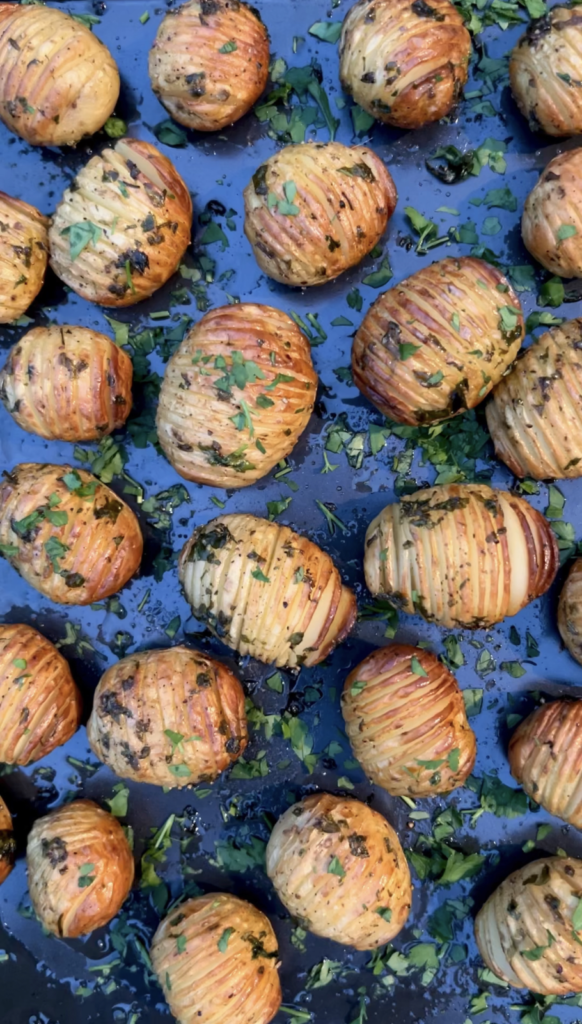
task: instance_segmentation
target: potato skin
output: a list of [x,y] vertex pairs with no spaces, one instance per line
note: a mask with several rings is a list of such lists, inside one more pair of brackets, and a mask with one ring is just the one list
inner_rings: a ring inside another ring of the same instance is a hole
[[51,325],[35,328],[25,334],[9,352],[6,364],[0,374],[0,400],[19,426],[28,431],[51,440],[84,441],[98,439],[123,426],[131,410],[133,367],[130,357],[107,336],[84,327]]
[[82,138],[99,130],[114,110],[119,95],[120,81],[117,65],[107,47],[86,27],[65,13],[50,7],[30,6],[21,7],[13,3],[1,3],[0,8],[0,118],[9,129],[33,145],[73,145]]
[[529,796],[551,813],[578,828],[582,828],[582,798],[580,794],[581,764],[580,747],[582,736],[582,702],[565,699],[561,699],[544,704],[536,709],[521,722],[512,735],[508,750],[508,757],[512,775]]
[[357,609],[353,592],[343,584],[330,556],[309,540],[285,526],[248,514],[221,515],[197,529],[181,551],[178,567],[179,578],[195,617],[206,624],[210,631],[233,649],[279,667],[311,666],[319,663],[346,637],[354,623]]
[[447,258],[422,269],[381,295],[372,305],[355,335],[352,351],[352,371],[354,383],[381,412],[400,423],[412,425],[428,424],[456,415],[479,404],[507,370],[518,353],[524,333],[523,317],[519,301],[509,283],[496,268],[479,259],[464,257],[459,259]]
[[[396,188],[388,170],[373,151],[363,146],[348,147],[336,142],[325,143],[309,143],[284,147],[260,165],[244,191],[245,211],[244,229],[262,271],[280,283],[300,287],[323,284],[361,261],[380,239],[396,206]],[[281,213],[280,208],[292,194],[288,185],[296,187],[291,204],[294,213]]]
[[367,586],[371,593],[384,595],[397,607],[410,614],[419,613],[426,619],[447,627],[484,628],[515,614],[528,603],[543,594],[552,583],[559,565],[557,543],[548,520],[518,496],[480,484],[451,484],[420,490],[385,508],[371,523],[366,534],[364,567]]
[[471,49],[471,40],[460,13],[448,0],[414,0],[358,0],[348,12],[344,20],[340,42],[340,78],[343,89],[352,95],[355,101],[377,120],[401,128],[415,129],[444,117],[460,99],[467,78]]
[[[392,940],[405,924],[411,904],[411,885],[408,865],[396,833],[383,816],[357,800],[320,792],[305,798],[287,810],[277,822],[267,845],[266,856],[267,872],[281,900],[291,914],[299,919],[303,927],[319,935],[362,950],[372,949]],[[330,864],[336,866],[336,859],[345,875],[330,872]],[[382,916],[380,910],[390,910],[389,921]]]
[[[558,155],[548,164],[526,200],[522,217],[522,235],[525,246],[534,258],[546,269],[556,275],[567,278],[582,277],[582,147]],[[576,230],[574,235],[560,238],[559,231],[564,228]]]
[[[224,488],[248,486],[263,477],[282,459],[289,455],[308,422],[315,402],[318,379],[312,364],[309,342],[288,315],[272,307],[245,303],[212,309],[193,327],[167,365],[161,389],[156,423],[160,443],[167,457],[179,474],[187,479]],[[233,378],[236,374],[235,359],[241,364],[242,388]],[[252,433],[247,417],[251,417]]]
[[558,605],[557,624],[562,639],[571,656],[582,665],[582,558],[577,558],[573,563],[561,591]]
[[[95,693],[92,712],[87,727],[87,735],[92,751],[119,776],[167,787],[181,787],[214,780],[242,754],[248,741],[244,691],[237,677],[219,661],[184,646],[168,649],[157,649],[130,655],[109,668],[101,678]],[[177,744],[168,737],[168,731],[183,737]]]
[[[83,298],[104,306],[126,307],[149,297],[173,275],[190,241],[192,221],[192,203],[187,187],[169,159],[149,143],[126,137],[89,160],[77,175],[71,188],[66,189],[51,221],[49,232],[50,264],[57,276]],[[79,225],[94,225],[84,229],[93,233],[85,237],[86,246],[73,258],[72,248]]]
[[582,132],[582,112],[579,92],[582,75],[582,24],[579,13],[564,6],[556,6],[545,15],[531,23],[512,51],[509,66],[510,83],[514,98],[522,114],[527,118],[532,131],[542,131],[551,136],[564,137]]
[[0,885],[4,882],[10,873],[13,867],[16,850],[16,843],[13,834],[12,818],[4,801],[0,795]]
[[43,927],[59,937],[72,938],[86,934],[108,923],[119,911],[130,891],[134,877],[134,861],[126,836],[117,819],[90,800],[82,799],[62,806],[36,821],[29,835],[27,846],[28,884],[33,907]]
[[[464,784],[474,765],[476,753],[476,738],[467,720],[463,696],[452,673],[429,651],[403,644],[390,644],[373,652],[350,673],[345,682],[342,697],[342,709],[347,733],[355,756],[370,779],[394,796],[426,797],[448,792]],[[414,671],[412,658],[417,661],[424,675]]]
[[[260,96],[267,83],[269,62],[269,42],[266,28],[252,9],[238,0],[191,0],[174,11],[168,12],[159,27],[149,58],[149,73],[154,93],[175,120],[187,127],[203,131],[213,131],[223,128],[245,115]],[[234,50],[228,45],[235,42]]]
[[5,193],[0,191],[0,323],[9,323],[24,314],[39,292],[43,283],[48,260],[48,220],[34,207]]
[[[480,953],[487,966],[498,976],[515,988],[527,988],[542,995],[562,995],[582,991],[582,933],[572,931],[572,917],[578,905],[582,886],[582,861],[569,857],[553,856],[530,862],[508,876],[483,905],[476,917],[475,934]],[[531,960],[522,953],[543,947],[540,958]]]
[[[22,463],[6,475],[0,486],[0,551],[27,582],[49,599],[58,603],[85,605],[102,599],[120,590],[139,567],[143,549],[143,540],[138,522],[133,512],[113,491],[86,471],[48,464]],[[62,478],[74,473],[74,486],[68,487]],[[54,522],[65,511],[68,520],[61,525]]]

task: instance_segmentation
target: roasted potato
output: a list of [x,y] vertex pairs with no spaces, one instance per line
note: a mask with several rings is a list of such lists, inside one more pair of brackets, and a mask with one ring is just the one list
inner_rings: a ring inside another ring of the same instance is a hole
[[522,217],[522,233],[524,244],[533,257],[545,268],[554,274],[565,278],[582,277],[582,147],[562,153],[550,161],[526,200]]
[[83,605],[98,601],[117,592],[135,573],[141,561],[143,542],[138,522],[133,512],[112,490],[87,472],[64,466],[24,463],[5,475],[0,487],[0,551],[28,583],[49,599],[58,603]]
[[372,305],[355,335],[352,352],[352,373],[355,384],[382,413],[399,423],[421,425],[445,419],[478,405],[501,378],[516,357],[524,334],[524,324],[520,303],[508,282],[494,266],[479,259],[464,257],[445,259],[422,269],[381,295]]
[[7,323],[17,319],[24,314],[39,292],[43,284],[48,258],[48,219],[32,206],[0,191],[0,323]]
[[509,71],[512,93],[521,112],[527,118],[532,131],[542,131],[549,135],[559,137],[579,134],[582,130],[582,110],[580,88],[582,84],[582,24],[578,11],[564,6],[556,6],[543,16],[532,22],[511,52]]
[[156,931],[150,950],[151,961],[172,1013],[183,1024],[196,1024],[200,1019],[206,1024],[223,1024],[227,1021],[239,1024],[268,1024],[276,1014],[281,1002],[277,940],[268,918],[251,904],[230,894],[211,893],[204,896],[188,899],[169,912]]
[[553,856],[530,862],[508,876],[482,906],[475,920],[475,934],[480,953],[488,968],[510,985],[517,988],[527,988],[541,995],[562,995],[582,991],[582,932],[574,929],[573,916],[579,904],[582,887],[582,861],[569,857]]
[[582,828],[582,772],[580,754],[580,745],[582,738],[582,701],[559,699],[543,705],[535,710],[520,723],[511,738],[508,751],[509,762],[512,774],[528,795],[550,813],[573,825],[578,829]]
[[179,577],[194,615],[225,643],[243,655],[248,654],[266,663],[274,662],[278,667],[312,666],[321,662],[352,628],[357,613],[354,593],[343,584],[330,556],[313,543],[285,526],[248,514],[221,515],[197,529],[181,551],[178,568]]
[[0,400],[19,426],[26,430],[51,440],[86,441],[100,438],[123,426],[131,410],[133,366],[130,357],[105,335],[84,327],[51,325],[32,329],[10,350],[6,364],[0,374]]
[[228,488],[246,486],[257,481],[289,454],[308,423],[315,402],[318,379],[312,364],[309,343],[291,318],[275,308],[242,302],[210,311],[192,328],[168,364],[162,385],[157,415],[157,430],[161,446],[172,465],[185,479]]
[[559,600],[557,621],[559,632],[566,647],[573,658],[582,665],[582,558],[577,558],[573,563],[561,591]]
[[16,842],[14,838],[13,831],[12,818],[4,801],[0,795],[0,885],[6,880],[12,869],[16,852]]
[[49,230],[50,264],[57,276],[82,297],[105,306],[128,307],[149,297],[174,274],[190,241],[192,218],[192,203],[187,187],[169,159],[150,144],[133,138],[125,138],[91,158],[65,192],[53,216]]
[[242,117],[255,103],[267,84],[269,61],[269,43],[267,31],[256,10],[237,0],[190,0],[175,10],[169,11],[160,24],[149,58],[149,73],[154,93],[176,121],[188,127],[202,131],[213,131],[223,128]]
[[522,498],[506,491],[496,491],[483,484],[451,484],[420,490],[385,508],[371,523],[366,534],[364,567],[367,586],[373,595],[382,594],[397,607],[410,614],[418,614],[445,627],[484,628],[518,612],[528,603],[543,594],[552,583],[559,565],[558,547],[550,522]]
[[117,819],[90,800],[82,799],[62,806],[36,821],[28,837],[27,850],[28,883],[32,905],[43,927],[59,937],[72,938],[86,934],[108,923],[120,910],[131,889],[134,877],[134,864],[131,850],[122,827]]
[[390,644],[371,653],[346,679],[342,697],[342,709],[347,733],[355,756],[370,779],[394,796],[424,797],[448,792],[464,784],[474,765],[476,753],[476,738],[468,723],[462,694],[452,673],[429,651],[404,644]]
[[63,11],[39,5],[23,6],[13,3],[1,3],[0,8],[0,118],[9,129],[32,145],[72,145],[101,128],[114,110],[120,92],[120,79],[117,66],[110,52],[88,28]]
[[337,142],[323,143],[310,142],[284,147],[259,166],[244,191],[245,213],[244,229],[261,270],[275,280],[284,284],[301,287],[325,283],[361,261],[379,241],[395,208],[397,198],[395,185],[386,167],[373,151],[363,146],[348,147]]
[[447,0],[358,0],[348,12],[344,20],[340,42],[340,78],[342,86],[364,110],[380,121],[401,128],[419,128],[448,114],[461,97],[467,79],[471,48],[471,39],[460,12]]
[[287,810],[277,822],[267,845],[266,858],[267,872],[281,900],[290,913],[301,921],[302,926],[316,934],[362,950],[372,949],[391,941],[405,924],[411,906],[411,885],[408,865],[396,833],[382,816],[358,800],[317,792],[305,798]]

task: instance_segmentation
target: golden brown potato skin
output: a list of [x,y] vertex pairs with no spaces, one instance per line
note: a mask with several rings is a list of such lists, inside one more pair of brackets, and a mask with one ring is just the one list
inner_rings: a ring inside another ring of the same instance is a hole
[[[52,601],[65,604],[90,604],[117,592],[135,573],[141,561],[143,541],[138,521],[129,507],[111,490],[86,471],[64,466],[23,463],[6,475],[0,486],[0,551],[27,582]],[[74,486],[68,487],[62,477],[75,473]],[[58,521],[64,512],[67,518],[61,526]]]
[[580,791],[581,774],[582,701],[561,699],[544,704],[535,710],[518,725],[511,738],[508,750],[508,757],[512,775],[529,796],[551,813],[578,828],[582,828],[582,797]]
[[117,819],[90,800],[78,800],[58,808],[35,822],[28,838],[27,849],[28,882],[32,905],[43,927],[59,937],[72,938],[88,933],[106,924],[117,914],[128,895],[134,879],[134,861],[126,836]]
[[12,869],[16,851],[16,843],[13,834],[12,818],[4,801],[0,795],[0,885],[6,880]]
[[[409,914],[411,899],[411,883],[407,861],[396,834],[385,818],[358,800],[319,793],[307,797],[287,810],[277,822],[270,837],[266,852],[267,872],[281,900],[292,915],[299,918],[303,926],[316,934],[362,950],[372,949],[391,941],[403,927]],[[387,921],[380,911],[390,911]],[[329,870],[334,866],[338,873]]]
[[553,581],[559,564],[557,543],[549,521],[519,496],[480,484],[451,484],[420,490],[385,508],[371,523],[366,534],[364,567],[367,586],[373,595],[383,594],[397,607],[411,614],[419,613],[426,619],[447,627],[480,628],[490,626],[513,614],[546,591]]
[[577,558],[573,563],[560,594],[557,619],[558,628],[563,641],[571,656],[582,665],[582,558]]
[[312,364],[309,343],[291,318],[273,307],[242,303],[212,309],[193,327],[169,362],[163,380],[157,414],[157,430],[161,446],[172,465],[186,479],[226,488],[247,486],[257,481],[289,454],[308,423],[315,402],[318,378]]
[[426,797],[448,792],[464,784],[474,765],[476,753],[476,738],[468,723],[462,694],[452,673],[429,651],[403,644],[390,644],[373,652],[350,673],[345,682],[342,697],[342,709],[347,733],[355,756],[370,779],[394,796]]
[[[285,146],[259,167],[244,191],[245,211],[244,229],[261,270],[275,280],[285,284],[300,287],[323,284],[361,261],[380,239],[396,206],[396,188],[387,168],[372,150],[362,146],[348,147],[336,142]],[[293,212],[282,212],[289,206]]]
[[531,131],[542,131],[552,136],[561,137],[582,133],[581,79],[582,75],[582,25],[579,12],[564,6],[556,6],[543,17],[532,22],[511,53],[509,70],[512,93],[521,112],[528,120]]
[[[480,953],[487,966],[499,977],[515,988],[526,988],[543,995],[565,995],[582,989],[582,932],[573,932],[572,917],[578,905],[582,888],[582,861],[569,857],[554,856],[530,862],[508,876],[487,900],[476,916],[475,933]],[[522,954],[533,949],[544,949],[539,958],[529,959]]]
[[[49,231],[50,264],[57,276],[82,297],[105,306],[123,307],[135,304],[150,296],[168,280],[176,270],[190,241],[192,218],[192,202],[187,187],[169,159],[149,143],[126,137],[89,160],[74,179],[73,187],[66,189],[52,219]],[[75,234],[84,223],[90,224],[85,230],[93,233],[77,256],[74,248]]]
[[345,586],[330,556],[312,542],[285,526],[248,514],[221,515],[196,530],[181,552],[178,567],[179,578],[194,615],[225,643],[243,655],[248,654],[268,664],[272,662],[279,667],[311,666],[319,663],[344,639],[354,624],[357,609],[353,592]]
[[51,325],[32,329],[10,350],[6,364],[0,374],[0,400],[19,426],[28,431],[51,440],[84,441],[98,439],[123,426],[131,410],[133,367],[130,357],[107,336],[84,327]]
[[113,111],[119,95],[120,83],[118,68],[110,52],[90,30],[64,12],[48,7],[34,5],[21,7],[13,3],[1,3],[0,8],[0,118],[10,130],[33,145],[73,145],[82,138],[99,130]]
[[48,219],[32,206],[0,191],[0,323],[9,323],[24,314],[41,289],[48,261]]
[[444,117],[459,100],[466,82],[471,51],[471,39],[459,11],[447,0],[358,0],[348,12],[344,20],[340,42],[340,78],[343,89],[352,95],[356,102],[379,121],[401,128],[417,128]]
[[175,120],[187,127],[203,131],[213,131],[223,128],[245,115],[260,96],[267,82],[269,62],[269,43],[267,31],[257,15],[246,4],[236,0],[191,0],[165,16],[160,25],[149,58],[149,73],[154,93]]
[[[582,277],[582,148],[566,151],[550,161],[526,200],[522,217],[522,233],[524,244],[531,254],[542,266],[556,275],[567,278]],[[560,238],[560,232],[572,230],[576,233]]]
[[242,754],[248,741],[244,691],[237,677],[219,661],[182,645],[169,649],[158,649],[130,655],[109,668],[102,677],[95,693],[92,713],[87,726],[87,735],[92,751],[119,776],[167,787],[181,787],[214,780]]
[[447,258],[422,269],[381,295],[372,305],[355,335],[352,351],[352,371],[354,383],[381,412],[401,424],[422,425],[448,418],[478,405],[500,379],[516,357],[524,334],[524,324],[520,303],[509,283],[495,267],[479,259],[464,257],[459,259]]

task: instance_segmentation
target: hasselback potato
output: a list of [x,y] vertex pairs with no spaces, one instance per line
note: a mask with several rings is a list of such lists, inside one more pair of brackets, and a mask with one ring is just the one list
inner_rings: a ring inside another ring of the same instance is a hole
[[511,90],[519,108],[528,121],[532,132],[541,130],[550,135],[560,137],[579,134],[582,130],[582,113],[580,89],[582,85],[582,31],[579,13],[574,9],[559,5],[531,23],[512,51],[509,66]]
[[428,620],[447,627],[481,628],[490,626],[517,612],[548,589],[554,579],[559,563],[557,543],[549,521],[519,496],[480,484],[461,485],[451,484],[420,490],[385,508],[371,523],[366,534],[364,566],[367,585],[372,594],[384,594],[394,605],[411,614],[418,613]]
[[349,632],[355,621],[356,601],[352,591],[343,584],[330,556],[313,543],[285,526],[249,514],[233,514],[218,517],[196,530],[181,552],[178,565],[179,577],[194,615],[225,643],[243,655],[248,654],[266,663],[274,662],[278,667],[312,666],[322,661]]
[[192,203],[187,187],[169,159],[150,144],[133,138],[125,138],[91,158],[76,176],[71,187],[66,190],[52,218],[49,234],[51,267],[58,276],[81,297],[105,306],[129,306],[149,297],[169,279],[176,270],[190,240],[192,220]]
[[342,709],[347,733],[355,756],[370,779],[394,796],[424,797],[448,792],[464,783],[473,768],[476,752],[475,736],[468,723],[462,694],[453,675],[432,652],[404,644],[390,644],[373,652],[350,673],[345,682],[342,698]]
[[185,478],[216,486],[239,487],[254,483],[290,453],[309,420],[315,400],[318,379],[312,364],[309,343],[291,318],[276,308],[242,302],[210,311],[193,327],[169,362],[163,380],[157,414],[157,431],[162,448],[175,469]]
[[1,624],[0,629],[0,763],[26,765],[42,758],[55,748],[67,742],[79,727],[82,711],[82,700],[71,674],[68,663],[51,642],[30,626],[23,624]]
[[13,3],[1,3],[0,8],[0,117],[9,129],[33,145],[72,145],[101,128],[113,111],[119,95],[120,81],[117,66],[110,52],[88,28],[65,12],[39,5],[23,6]]
[[4,801],[0,795],[0,885],[5,881],[12,869],[16,851],[16,843],[13,833],[12,818]]
[[86,471],[64,466],[24,463],[4,475],[4,480],[0,485],[0,551],[27,582],[49,599],[64,604],[90,604],[117,592],[134,574],[141,561],[143,541],[138,522],[133,512],[112,490]]
[[582,558],[577,558],[573,563],[560,594],[557,619],[559,632],[566,647],[573,658],[582,664]]
[[175,907],[160,924],[153,938],[150,953],[152,964],[173,1015],[183,1024],[196,1024],[200,1020],[207,1024],[268,1024],[276,1014],[281,1002],[277,940],[268,918],[251,904],[230,894],[211,893],[207,895],[189,899]]
[[358,0],[348,12],[344,20],[340,43],[340,78],[342,86],[364,110],[380,121],[401,128],[417,128],[444,117],[459,100],[466,82],[471,51],[471,39],[460,12],[447,0]]
[[582,932],[574,929],[573,916],[579,905],[582,888],[582,861],[569,857],[553,856],[530,862],[508,876],[487,900],[476,917],[475,932],[480,953],[489,969],[513,987],[529,989],[540,995],[562,995],[582,991]]
[[564,278],[582,277],[582,147],[562,153],[550,161],[526,200],[522,217],[522,233],[524,244],[534,258],[549,271]]
[[149,58],[149,73],[154,93],[176,121],[188,127],[202,131],[213,131],[222,128],[243,116],[260,96],[267,82],[269,63],[269,43],[267,31],[256,10],[237,0],[190,0],[175,10],[168,12],[159,27]]
[[375,948],[392,940],[406,922],[411,904],[411,885],[408,865],[396,833],[382,816],[358,800],[319,793],[308,796],[287,810],[277,822],[269,840],[266,853],[267,872],[281,900],[292,915],[300,920],[302,926],[316,934],[362,950]]
[[582,760],[580,755],[582,738],[582,701],[560,699],[543,705],[535,710],[520,723],[511,738],[508,751],[508,757],[512,774],[528,795],[552,814],[559,817],[578,828],[582,828]]
[[105,335],[84,327],[51,325],[32,329],[10,350],[6,364],[0,374],[0,399],[19,426],[26,430],[46,438],[70,441],[84,441],[101,438],[123,425],[131,410],[133,366],[130,357]]
[[285,146],[259,167],[244,191],[245,211],[245,231],[261,270],[275,280],[288,285],[305,286],[325,283],[361,261],[382,237],[396,204],[396,187],[387,169],[374,151],[362,146],[348,147],[337,142],[309,143]]
[[62,806],[36,821],[28,837],[27,850],[28,881],[32,905],[43,927],[59,937],[72,938],[88,933],[106,924],[117,914],[128,895],[134,879],[133,856],[124,832],[117,819],[90,800],[82,799]]
[[352,371],[354,383],[380,411],[397,422],[413,425],[427,424],[447,418],[479,404],[507,370],[518,353],[524,333],[523,318],[519,301],[508,282],[494,266],[479,259],[465,257],[445,259],[422,269],[381,295],[372,305],[355,335],[352,352]]
[[0,323],[9,323],[24,314],[42,287],[48,259],[48,219],[32,206],[0,191]]

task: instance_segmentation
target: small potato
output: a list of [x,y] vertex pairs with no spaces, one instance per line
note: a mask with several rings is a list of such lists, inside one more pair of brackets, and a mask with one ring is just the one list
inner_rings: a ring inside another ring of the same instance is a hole
[[154,93],[175,120],[187,127],[203,131],[214,131],[225,127],[245,115],[260,96],[267,82],[269,62],[269,43],[267,31],[256,10],[237,0],[190,0],[175,10],[168,12],[160,24],[149,58],[149,73]]
[[569,857],[553,856],[530,862],[511,874],[503,881],[480,909],[475,922],[475,933],[479,951],[488,968],[510,985],[517,988],[527,988],[540,995],[563,995],[582,991],[582,931],[573,930],[573,916],[578,907],[582,890],[582,861]]
[[582,665],[582,558],[577,558],[573,563],[561,591],[559,600],[557,621],[559,632],[566,647],[573,658]]
[[23,6],[13,3],[1,3],[0,8],[0,118],[9,129],[32,145],[49,146],[73,145],[84,137],[99,130],[114,110],[120,92],[120,79],[117,66],[110,52],[88,28],[63,11],[39,5]]
[[24,314],[39,292],[43,284],[48,258],[48,219],[32,206],[0,191],[0,323],[12,322]]
[[108,669],[102,677],[95,693],[92,713],[87,726],[87,735],[92,751],[119,776],[167,787],[181,787],[214,780],[242,754],[248,741],[244,691],[237,677],[219,661],[182,645],[170,649],[146,651],[126,657]]
[[344,20],[340,43],[340,78],[342,86],[364,110],[380,121],[401,128],[419,128],[448,114],[461,97],[467,79],[471,48],[471,39],[460,12],[447,0],[358,0],[348,12]]
[[512,774],[528,795],[550,813],[573,825],[578,829],[582,828],[582,765],[581,753],[582,731],[582,701],[559,699],[543,705],[535,710],[521,722],[511,737],[508,752],[508,758]]
[[549,521],[519,496],[480,484],[461,485],[451,484],[420,490],[385,508],[371,523],[366,534],[364,566],[367,587],[373,595],[382,594],[397,607],[410,614],[417,614],[448,628],[486,628],[516,613],[547,590],[553,581],[560,563],[557,543]]
[[172,465],[186,479],[227,488],[247,486],[265,476],[279,461],[288,456],[308,423],[315,402],[318,378],[312,365],[309,342],[288,315],[272,307],[245,303],[212,309],[193,327],[169,362],[163,380],[157,414],[157,430],[161,446]]
[[352,370],[354,382],[361,391],[383,414],[400,423],[418,425],[433,423],[460,413],[479,404],[507,370],[518,353],[525,331],[520,303],[509,283],[497,269],[481,260],[465,256],[459,259],[447,258],[422,269],[375,300],[355,335],[352,352]]
[[153,938],[150,953],[152,964],[173,1016],[183,1024],[227,1024],[268,1024],[278,1011],[281,1001],[277,940],[268,918],[251,904],[230,894],[211,893],[182,902],[161,922]]
[[311,143],[283,147],[259,167],[244,191],[245,211],[245,231],[261,270],[275,280],[284,284],[301,287],[325,283],[361,261],[380,239],[396,206],[396,188],[388,170],[373,151],[363,146],[348,147],[337,142]]
[[6,880],[12,869],[16,852],[16,842],[14,838],[13,831],[12,818],[4,801],[0,795],[0,885]]
[[533,257],[546,269],[554,274],[565,278],[582,277],[582,147],[562,153],[550,161],[526,200],[522,217],[522,233],[524,244]]
[[51,325],[32,329],[10,350],[6,364],[0,374],[0,399],[19,426],[30,432],[51,440],[86,441],[100,438],[123,426],[131,410],[133,366],[130,357],[105,335],[83,327]]
[[582,130],[582,93],[582,20],[578,11],[562,6],[556,6],[542,17],[532,22],[511,53],[509,70],[512,93],[521,112],[527,118],[532,131],[542,131],[549,135],[559,137],[579,134]]
[[59,937],[74,938],[88,933],[106,924],[119,912],[131,889],[134,877],[133,856],[124,832],[117,819],[90,800],[82,799],[62,806],[36,821],[29,835],[27,846],[28,883],[32,905],[43,927]]
[[169,159],[150,144],[133,138],[125,138],[90,159],[65,192],[52,218],[49,233],[51,267],[60,279],[82,297],[105,306],[129,306],[148,298],[174,274],[190,241],[192,221],[192,203],[187,187]]
[[233,514],[218,517],[196,530],[181,552],[178,567],[179,577],[195,617],[226,644],[243,655],[248,654],[268,664],[273,662],[279,667],[312,666],[322,661],[349,632],[354,623],[357,609],[353,592],[343,584],[330,556],[313,543],[285,526],[249,514]]
[[299,919],[303,927],[319,935],[362,950],[372,949],[391,941],[405,924],[411,906],[411,883],[407,861],[395,831],[382,816],[358,800],[318,793],[307,797],[287,810],[277,822],[271,834],[266,851],[267,872],[281,900],[290,913]]
[[342,697],[342,709],[347,733],[355,756],[370,779],[393,795],[420,798],[448,792],[464,784],[474,765],[476,753],[476,738],[468,723],[462,694],[453,675],[433,653],[406,644],[390,644],[371,653],[346,679]]
[[0,484],[0,551],[28,583],[49,599],[58,603],[83,605],[98,601],[119,591],[136,571],[141,561],[143,541],[138,521],[129,507],[109,488],[87,472],[64,466],[23,463],[4,475],[4,482]]
[[24,766],[41,759],[57,747],[67,742],[78,729],[82,712],[82,701],[67,662],[51,642],[30,626],[23,624],[1,624],[0,629],[0,763]]

